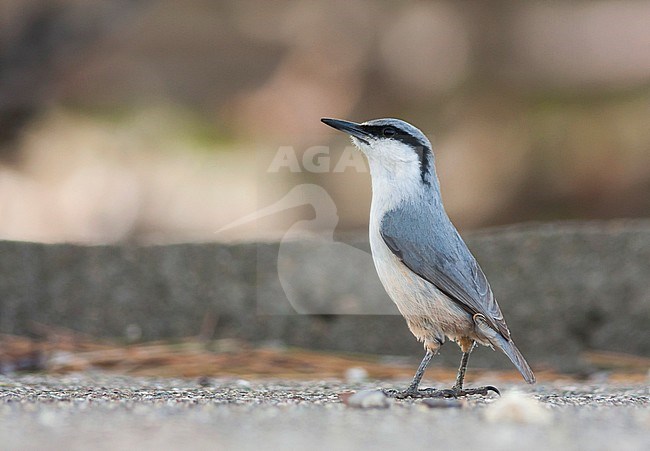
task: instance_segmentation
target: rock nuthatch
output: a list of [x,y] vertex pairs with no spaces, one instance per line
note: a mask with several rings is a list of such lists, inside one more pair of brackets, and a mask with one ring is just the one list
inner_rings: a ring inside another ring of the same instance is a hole
[[[322,122],[351,136],[353,143],[367,156],[372,180],[372,199],[369,229],[371,250],[376,269],[383,286],[406,320],[410,330],[424,345],[426,353],[409,387],[404,391],[386,390],[386,394],[399,398],[414,397],[452,397],[474,394],[487,395],[489,390],[499,392],[492,386],[464,389],[463,383],[469,356],[476,343],[497,348],[504,352],[528,383],[535,383],[535,377],[529,365],[515,345],[486,277],[444,210],[430,142],[422,132],[406,122],[396,119],[376,119],[361,124],[335,119],[323,118]],[[427,365],[447,338],[456,341],[463,353],[455,385],[448,390],[419,389],[419,384]]]

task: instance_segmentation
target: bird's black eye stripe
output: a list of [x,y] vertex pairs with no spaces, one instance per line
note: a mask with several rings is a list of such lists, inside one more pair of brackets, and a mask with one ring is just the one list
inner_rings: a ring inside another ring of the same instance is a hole
[[397,140],[414,148],[429,147],[417,138],[394,126],[390,125],[384,125],[380,126],[376,125],[362,125],[363,129],[373,136],[379,138],[388,138]]
[[395,136],[397,134],[397,130],[395,128],[388,126],[386,127],[384,127],[382,131],[383,136],[387,138],[391,138]]

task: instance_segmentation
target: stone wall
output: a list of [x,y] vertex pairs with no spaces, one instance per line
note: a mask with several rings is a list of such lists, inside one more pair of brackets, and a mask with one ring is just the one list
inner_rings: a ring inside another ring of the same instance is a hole
[[[69,328],[96,336],[138,340],[184,337],[201,334],[216,338],[238,338],[255,342],[277,342],[292,346],[355,352],[418,356],[423,352],[395,311],[379,283],[368,255],[362,263],[354,259],[369,247],[363,237],[347,240],[349,246],[331,247],[332,243],[313,239],[281,243],[217,244],[186,244],[144,247],[53,245],[0,241],[0,333],[31,334],[35,322]],[[613,222],[534,224],[487,230],[465,236],[489,278],[515,340],[534,367],[548,365],[568,371],[585,367],[579,355],[588,350],[606,350],[650,356],[650,221],[617,221]],[[510,366],[506,357],[482,348],[473,357],[475,365],[498,368]],[[455,344],[446,344],[439,359],[454,366],[460,356]]]

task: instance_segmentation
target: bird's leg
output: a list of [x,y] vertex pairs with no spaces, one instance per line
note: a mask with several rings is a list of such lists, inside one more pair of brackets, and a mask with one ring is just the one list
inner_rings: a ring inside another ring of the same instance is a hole
[[475,346],[475,342],[471,340],[471,344],[467,347],[462,345],[466,343],[461,344],[461,348],[463,351],[463,353],[458,371],[455,385],[452,388],[459,391],[462,390],[469,357],[471,353]]
[[433,356],[437,353],[441,345],[439,341],[425,343],[426,353],[417,370],[412,381],[406,390],[401,390],[387,389],[383,391],[387,396],[399,399],[410,398],[438,397],[445,396],[441,391],[431,388],[420,389],[418,388],[424,373]]
[[400,399],[411,397],[422,397],[421,392],[418,388],[424,373],[428,365],[434,354],[432,350],[427,348],[426,353],[417,370],[412,381],[407,389],[402,391],[391,389],[384,390],[384,393],[388,396]]
[[499,390],[495,387],[491,386],[487,386],[468,389],[463,389],[463,385],[469,357],[476,344],[473,340],[466,338],[459,339],[459,344],[463,353],[458,371],[456,382],[450,390],[441,390],[441,392],[445,392],[447,397],[456,397],[476,394],[480,394],[486,396],[490,391],[494,391],[495,393],[500,394]]
[[417,370],[411,383],[406,391],[411,393],[413,392],[417,392],[420,383],[426,369],[430,361],[434,354],[431,350],[427,349],[426,353]]

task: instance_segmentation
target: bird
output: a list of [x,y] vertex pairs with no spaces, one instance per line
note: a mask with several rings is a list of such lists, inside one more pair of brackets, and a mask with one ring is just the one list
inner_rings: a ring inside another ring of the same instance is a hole
[[[445,211],[435,166],[435,158],[430,141],[418,128],[400,119],[386,118],[359,123],[330,118],[321,118],[323,123],[349,135],[354,145],[366,155],[370,169],[372,194],[369,224],[370,249],[377,273],[384,288],[404,318],[412,334],[424,344],[425,354],[412,381],[405,390],[385,389],[384,394],[395,398],[458,397],[472,395],[488,395],[490,391],[500,394],[495,386],[464,388],[464,379],[470,354],[477,344],[499,349],[509,358],[527,383],[535,383],[534,373],[514,343],[500,308],[484,273]],[[418,388],[425,370],[446,339],[456,342],[463,352],[455,383],[450,389]]]

